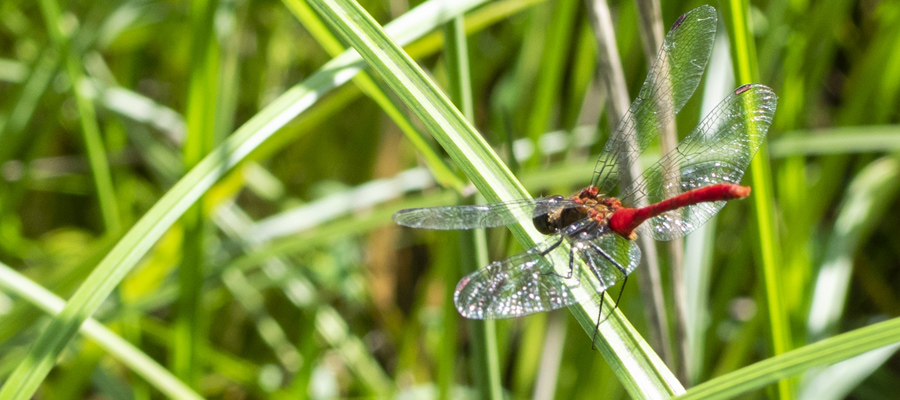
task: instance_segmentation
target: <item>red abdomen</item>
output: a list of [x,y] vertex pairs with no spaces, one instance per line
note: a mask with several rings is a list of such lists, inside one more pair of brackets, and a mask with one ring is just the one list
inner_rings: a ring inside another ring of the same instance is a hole
[[645,221],[668,211],[705,202],[721,201],[747,197],[751,191],[751,187],[722,183],[691,190],[674,197],[640,208],[622,208],[616,211],[609,220],[609,227],[624,237],[634,239],[633,231]]

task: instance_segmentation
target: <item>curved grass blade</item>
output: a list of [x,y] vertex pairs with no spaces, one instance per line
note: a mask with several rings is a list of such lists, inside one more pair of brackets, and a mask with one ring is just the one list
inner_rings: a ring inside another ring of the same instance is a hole
[[[445,40],[444,44],[450,94],[454,104],[462,113],[469,122],[474,121],[475,115],[467,40],[463,17],[459,16],[444,26]],[[499,399],[503,396],[496,330],[495,323],[486,321],[467,324],[473,341],[472,345],[475,350],[471,374],[475,379],[482,397]],[[443,324],[444,328],[440,351],[441,357],[438,369],[438,382],[439,398],[444,399],[450,398],[454,384],[456,367],[454,355],[457,351],[457,326],[459,322],[453,299],[455,293],[453,282],[460,278],[459,268],[444,266],[445,287]],[[485,230],[459,232],[459,248],[449,250],[460,252],[464,274],[476,269],[488,260],[487,242]]]
[[[186,385],[150,357],[116,334],[95,320],[87,319],[80,329],[81,333],[95,342],[102,348],[150,383],[162,393],[172,398],[200,400],[204,398],[193,391]],[[46,289],[18,273],[5,265],[0,264],[0,288],[10,293],[14,293],[48,314],[58,314],[63,308],[65,302]]]
[[878,221],[888,217],[886,212],[895,200],[900,186],[898,179],[900,172],[900,162],[895,158],[881,158],[871,163],[861,170],[849,185],[846,196],[840,205],[833,232],[825,248],[823,262],[815,282],[807,322],[807,333],[810,340],[818,340],[836,333],[842,318],[852,281],[851,277],[855,255],[861,251],[860,247],[874,231]]
[[[780,242],[775,222],[775,214],[773,200],[773,182],[767,146],[763,145],[750,164],[751,185],[754,192],[752,197],[755,223],[757,227],[759,241],[757,251],[764,282],[772,352],[776,355],[784,353],[793,347],[788,316],[782,303],[783,283],[782,279]],[[723,19],[728,30],[731,47],[735,77],[738,84],[757,82],[759,77],[755,46],[749,18],[750,14],[748,1],[737,1],[724,2],[722,7]],[[778,396],[782,399],[794,398],[792,384],[787,381],[780,381],[778,385]]]
[[[373,20],[357,3],[346,0],[321,0],[311,2],[324,19],[350,43],[414,112],[486,198],[492,202],[527,198],[528,194],[479,134],[412,60],[390,40]],[[631,395],[636,398],[653,397],[668,397],[681,390],[681,385],[624,318],[617,312],[599,329],[605,340],[599,348]],[[598,311],[596,305],[584,304],[570,309],[588,333],[594,330],[594,319]],[[511,230],[523,246],[531,247],[542,236],[532,227],[512,224]]]
[[692,388],[676,399],[682,400],[703,399],[728,399],[793,376],[813,367],[830,364],[848,359],[863,353],[900,342],[900,318],[896,318],[862,328],[784,353],[713,379]]
[[[164,232],[220,178],[278,130],[321,98],[330,90],[348,81],[362,69],[363,64],[357,52],[348,51],[328,63],[306,81],[290,89],[251,119],[206,157],[171,189],[137,222],[100,263],[70,299],[62,311],[39,336],[28,355],[11,374],[0,390],[0,399],[27,399],[32,397],[67,344],[77,332],[78,328],[96,309]],[[407,43],[482,2],[484,0],[453,0],[437,1],[433,0],[418,7],[389,24],[389,30],[399,43]]]
[[44,0],[40,3],[49,34],[55,45],[63,55],[66,70],[76,102],[84,144],[91,171],[104,225],[108,232],[114,233],[120,231],[121,225],[116,197],[112,179],[94,104],[85,93],[82,83],[84,79],[82,63],[71,41],[62,31],[60,22],[61,12],[56,0]]
[[[354,83],[367,95],[380,106],[385,113],[389,116],[422,156],[424,162],[429,168],[437,181],[443,186],[450,187],[459,192],[465,188],[465,182],[455,175],[440,156],[424,138],[423,133],[416,127],[407,113],[401,111],[400,106],[379,87],[367,72],[364,71],[354,78]],[[314,12],[305,1],[295,0],[282,0],[285,5],[310,32],[327,51],[335,57],[345,50],[340,43],[318,18]]]
[[783,137],[770,145],[772,158],[779,158],[800,155],[814,156],[821,155],[847,154],[869,152],[895,152],[900,151],[900,126],[894,125],[866,125],[862,126],[834,127],[825,129],[805,130],[798,130],[785,133]]

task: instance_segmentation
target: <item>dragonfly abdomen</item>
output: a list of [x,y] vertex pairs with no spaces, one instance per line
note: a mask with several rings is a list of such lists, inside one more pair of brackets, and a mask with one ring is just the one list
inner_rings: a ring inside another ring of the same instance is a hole
[[722,183],[691,190],[674,197],[640,208],[623,208],[616,210],[610,219],[609,225],[612,230],[625,237],[631,239],[635,238],[634,230],[645,221],[669,211],[701,203],[708,202],[722,201],[743,198],[749,195],[751,188],[735,184]]

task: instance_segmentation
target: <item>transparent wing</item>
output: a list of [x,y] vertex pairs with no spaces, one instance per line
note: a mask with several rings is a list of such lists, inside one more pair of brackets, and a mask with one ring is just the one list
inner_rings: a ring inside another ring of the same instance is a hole
[[543,253],[556,246],[562,238],[559,234],[554,234],[545,241],[530,249],[501,261],[494,262],[462,278],[458,284],[454,296],[454,301],[458,311],[464,317],[474,319],[493,319],[517,317],[543,311],[548,311],[571,305],[577,302],[565,283],[564,277],[556,273],[551,262]]
[[450,206],[408,209],[400,210],[393,215],[394,222],[400,225],[413,228],[440,230],[455,230],[494,227],[508,225],[523,220],[529,220],[536,216],[555,210],[579,207],[584,207],[570,198],[559,196],[534,199],[524,199],[484,205]]
[[[654,203],[687,191],[718,183],[739,183],[747,167],[763,141],[775,113],[777,98],[771,89],[763,85],[752,84],[739,87],[706,116],[696,128],[671,152],[645,171],[624,193],[620,199],[625,204],[635,204],[642,199]],[[650,219],[639,227],[638,234],[650,234],[657,240],[671,240],[686,235],[704,223],[724,206],[724,201],[703,203],[671,211]]]
[[667,34],[638,95],[606,144],[597,161],[591,183],[600,189],[600,193],[610,193],[618,182],[618,170],[627,168],[649,145],[659,134],[662,126],[666,126],[681,109],[694,92],[700,80],[714,42],[717,18],[715,9],[709,6],[701,6],[690,11],[679,18]]
[[[607,290],[625,276],[629,275],[637,266],[640,260],[640,250],[636,243],[617,234],[610,233],[587,242],[578,243],[584,250],[580,252],[588,260],[587,264],[592,268],[579,270],[577,276],[582,284],[590,285],[593,293],[599,293]],[[595,279],[585,279],[589,276]]]
[[[496,319],[517,317],[556,309],[586,301],[599,301],[602,293],[623,277],[634,270],[640,260],[640,250],[634,243],[616,234],[609,233],[590,240],[579,240],[560,234],[553,235],[533,248],[501,261],[495,262],[464,277],[457,286],[454,297],[455,306],[463,317],[475,319]],[[547,253],[564,239],[570,246],[568,264],[554,266]],[[585,290],[573,291],[569,289],[583,285]],[[626,272],[624,276],[618,266]]]

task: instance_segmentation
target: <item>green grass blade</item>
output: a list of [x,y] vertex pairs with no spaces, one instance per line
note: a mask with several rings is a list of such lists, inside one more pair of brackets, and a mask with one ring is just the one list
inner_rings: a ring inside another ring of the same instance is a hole
[[890,205],[895,201],[900,184],[900,167],[896,158],[882,158],[867,165],[851,182],[845,198],[842,202],[834,225],[834,230],[826,245],[823,262],[816,280],[807,323],[808,334],[811,340],[818,340],[836,332],[846,305],[845,301],[850,288],[854,257],[859,250],[859,246],[871,235],[878,221],[886,217],[885,213]]
[[863,353],[900,342],[900,317],[842,334],[781,354],[730,373],[717,377],[688,390],[684,395],[676,398],[680,400],[707,399],[725,399],[734,397],[793,376],[813,367],[830,364],[848,359]]
[[[186,170],[192,168],[213,149],[219,94],[220,51],[215,34],[213,21],[216,16],[218,1],[191,1],[190,17],[192,30],[191,45],[191,73],[188,92],[186,115],[187,133],[182,151]],[[195,387],[199,385],[200,372],[199,348],[206,337],[202,298],[205,251],[206,225],[202,202],[198,202],[187,211],[181,221],[184,231],[182,246],[182,260],[178,273],[179,292],[172,359],[173,369],[181,378]]]
[[[346,321],[339,312],[327,304],[320,303],[315,295],[315,284],[296,272],[298,268],[276,253],[265,251],[265,255],[258,260],[263,264],[261,269],[269,281],[277,284],[295,307],[315,314],[315,330],[323,340],[341,356],[346,364],[372,393],[383,396],[392,389],[392,384],[387,374],[370,353],[366,352],[361,340],[353,336]],[[247,253],[251,254],[265,242],[250,229],[251,221],[238,207],[232,204],[223,208],[218,214],[216,220],[219,226],[230,236],[238,241]],[[260,334],[269,337],[266,340],[276,353],[292,345],[281,339],[284,335],[269,317],[256,299],[261,294],[249,292],[249,287],[238,288],[234,285],[228,284],[232,288],[241,289],[241,303],[257,321]],[[248,264],[232,263],[224,269],[222,277],[240,285],[244,279],[242,271]],[[336,234],[325,239],[346,238],[351,229],[330,224]],[[301,360],[295,360],[296,349],[290,348],[288,357],[281,360],[288,367]],[[390,218],[385,214],[380,225],[384,225]],[[364,224],[363,228],[374,228],[373,224]],[[307,243],[315,245],[314,239]]]
[[[630,105],[629,95],[617,44],[609,5],[604,1],[590,1],[590,19],[598,45],[599,53],[601,85],[606,87],[606,91],[609,95],[607,114],[612,126],[617,126],[619,122],[626,114]],[[638,285],[644,306],[646,318],[649,323],[648,335],[655,348],[660,350],[662,356],[668,365],[674,365],[675,360],[670,340],[670,331],[665,298],[663,291],[662,275],[655,241],[650,237],[643,235],[637,238],[642,254],[640,262],[641,274],[636,274]],[[634,160],[629,171],[620,176],[620,187],[627,187],[630,182],[641,173],[641,165],[639,160]]]
[[3,144],[0,148],[0,162],[9,161],[17,151],[20,151],[23,143],[28,137],[25,128],[32,119],[40,99],[50,84],[58,69],[59,57],[57,50],[45,49],[32,66],[18,99],[4,124],[0,124],[0,140]]
[[42,0],[40,4],[50,36],[54,41],[56,46],[64,55],[64,62],[75,98],[78,111],[85,148],[92,173],[101,213],[107,231],[118,232],[121,228],[119,213],[108,162],[101,135],[93,102],[86,94],[82,85],[85,81],[80,59],[60,28],[60,9],[54,0]]
[[[540,57],[540,65],[528,116],[527,129],[527,136],[536,142],[539,136],[546,132],[550,128],[551,116],[554,110],[558,105],[560,96],[559,89],[562,84],[565,71],[564,67],[571,47],[572,33],[576,25],[574,21],[580,2],[572,1],[562,1],[554,3],[548,29],[544,38],[543,52]],[[540,158],[539,152],[535,152],[530,161],[534,165]]]
[[894,125],[880,125],[876,126],[859,126],[837,127],[826,129],[787,131],[783,137],[771,142],[771,154],[773,158],[779,158],[797,155],[815,156],[872,152],[900,152],[900,126]]
[[[29,354],[16,368],[0,390],[0,399],[26,399],[31,397],[52,368],[58,356],[75,334],[79,326],[88,318],[165,231],[221,177],[278,130],[321,98],[326,92],[350,80],[362,67],[359,55],[354,52],[346,52],[327,64],[307,80],[289,90],[252,118],[205,158],[174,186],[140,219],[105,257],[69,300],[66,306],[37,339]],[[480,3],[475,1],[432,1],[414,9],[388,26],[399,42],[407,43],[455,16]]]
[[[482,138],[443,94],[425,76],[424,72],[384,34],[368,14],[353,1],[331,0],[312,3],[321,16],[350,43],[413,111],[485,197],[491,202],[524,198],[529,196]],[[616,312],[599,330],[605,339],[600,346],[601,352],[608,360],[624,385],[634,397],[668,397],[681,388],[677,380],[621,315]],[[596,305],[584,304],[571,308],[587,332],[594,332],[594,319],[599,311]],[[511,225],[512,232],[525,247],[531,245],[542,236],[531,227]]]
[[[392,98],[387,95],[383,91],[366,72],[362,72],[354,79],[354,83],[367,95],[374,100],[395,123],[412,143],[422,156],[425,163],[429,168],[437,181],[444,186],[453,188],[458,191],[462,191],[465,183],[455,174],[451,170],[442,159],[431,147],[406,113],[401,110]],[[329,53],[335,56],[344,51],[343,47],[325,26],[305,1],[295,0],[284,0],[285,4]]]
[[[456,163],[490,201],[510,200],[527,196],[527,192],[511,178],[509,171],[502,164],[495,153],[443,94],[420,77],[425,74],[404,53],[395,47],[385,49],[381,47],[392,45],[380,29],[376,29],[374,23],[364,24],[372,19],[355,5],[344,2],[311,2],[331,26],[340,32],[371,65],[432,132],[445,132],[434,135]],[[364,18],[364,21],[349,22],[353,18]]]
[[[776,355],[784,353],[793,347],[788,316],[782,303],[783,284],[780,271],[781,261],[780,242],[776,228],[773,198],[773,182],[767,146],[763,143],[758,153],[750,163],[750,172],[754,215],[759,240],[757,257],[763,274],[770,333],[772,353]],[[749,3],[745,0],[731,0],[723,3],[722,11],[724,23],[728,28],[735,77],[738,84],[758,82],[759,76],[755,46],[751,29]],[[778,384],[778,394],[781,399],[793,399],[791,382],[781,380]]]
[[[450,97],[468,122],[472,123],[475,117],[464,22],[463,17],[457,17],[445,26],[444,31]],[[492,321],[468,321],[468,325],[474,351],[472,370],[481,397],[492,399],[503,399],[503,392],[496,329],[496,323]],[[459,232],[463,274],[468,273],[489,262],[487,240],[485,230]],[[443,349],[448,357],[453,357],[456,352],[455,328],[459,320],[453,300],[454,282],[460,278],[458,269],[448,268],[445,274],[447,283],[445,323],[445,341]],[[447,398],[452,395],[452,375],[439,381],[441,395]],[[448,369],[454,367],[451,363],[442,367],[448,375],[453,372]],[[450,359],[441,361],[449,363]]]
[[[474,111],[469,64],[467,39],[464,26],[464,19],[461,15],[444,26],[444,46],[450,96],[455,104],[469,122],[474,122]],[[439,399],[448,399],[452,397],[455,380],[457,346],[457,326],[460,320],[453,301],[456,281],[460,278],[460,268],[444,264],[444,277],[445,291],[442,321],[443,325],[443,336],[441,341],[437,383]],[[499,363],[497,359],[496,344],[497,337],[493,332],[493,322],[483,323],[474,320],[467,325],[477,343],[473,343],[473,348],[492,349],[491,354],[486,351],[476,352],[471,370],[479,387],[482,398],[502,398]],[[487,259],[485,234],[481,232],[460,232],[459,250],[465,264],[471,267],[478,268],[481,261]],[[468,273],[470,269],[464,269],[463,273]]]
[[[496,325],[496,321],[472,321],[468,323],[473,353],[471,370],[481,398],[494,400],[505,399],[501,382],[500,365]],[[459,232],[462,270],[467,273],[485,265],[489,262],[485,231],[481,230]],[[457,318],[455,307],[453,307],[453,318]]]
[[[80,329],[81,333],[96,342],[99,346],[145,379],[162,393],[171,398],[188,399],[203,399],[200,395],[194,392],[186,385],[146,354],[95,320],[87,319]],[[46,313],[53,315],[58,314],[66,303],[54,294],[3,264],[0,264],[0,286],[3,290],[26,300]]]

